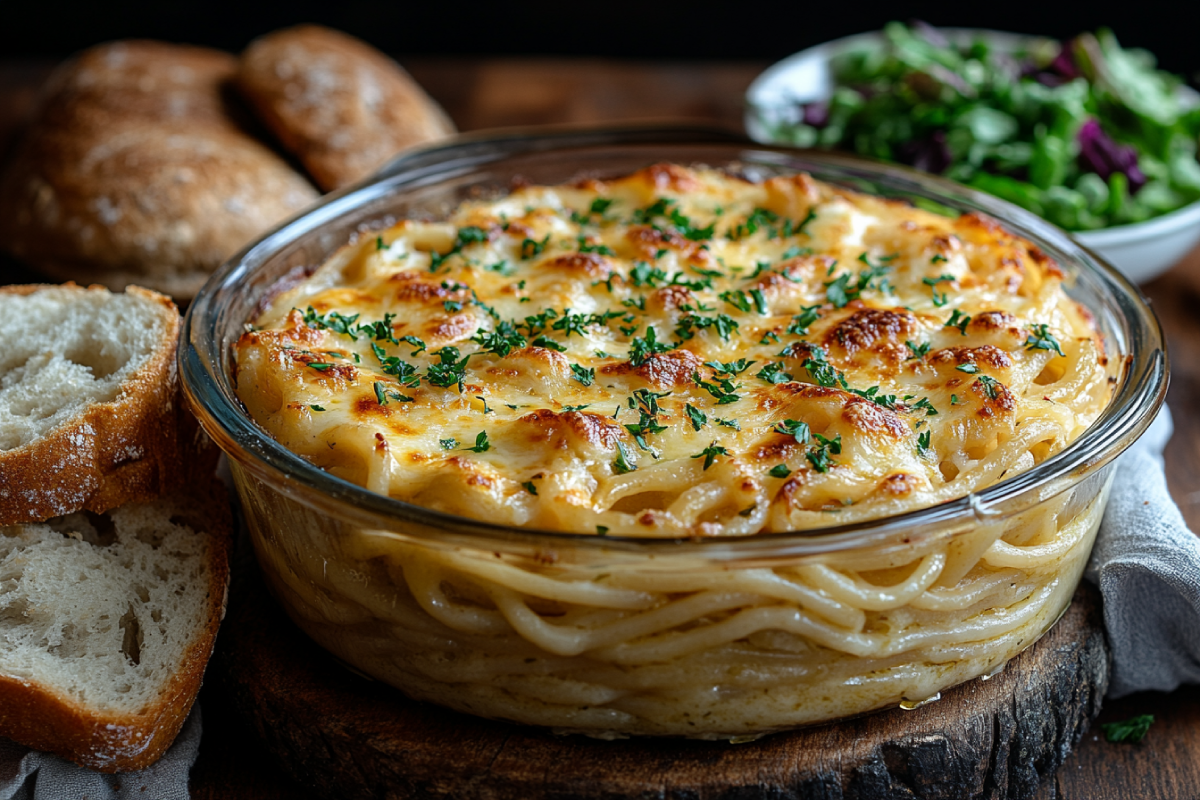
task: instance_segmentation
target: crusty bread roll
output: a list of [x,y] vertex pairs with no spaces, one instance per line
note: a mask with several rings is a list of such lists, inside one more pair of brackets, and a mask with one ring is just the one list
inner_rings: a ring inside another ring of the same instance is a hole
[[79,513],[46,521],[0,528],[0,729],[0,735],[103,772],[139,770],[155,762],[173,742],[195,700],[224,610],[228,583],[231,524],[228,493],[211,475],[180,492],[146,503],[131,503],[102,515]]
[[100,512],[133,500],[148,500],[187,481],[186,467],[212,468],[216,449],[201,436],[180,398],[175,358],[180,319],[175,305],[164,296],[131,285],[124,294],[113,294],[98,285],[86,289],[70,284],[63,286],[9,286],[0,289],[0,425],[0,525],[37,521],[82,510]]
[[238,73],[238,86],[283,145],[298,158],[322,189],[329,191],[365,178],[403,149],[453,134],[456,130],[446,114],[397,63],[360,40],[324,27],[304,25],[271,33],[251,43],[242,56]]
[[236,67],[236,58],[217,51],[138,40],[95,46],[58,69],[48,83],[42,104],[0,183],[0,245],[55,279],[103,283],[116,290],[135,282],[184,300],[191,298],[214,268],[258,235],[316,199],[315,189],[281,158],[236,125],[224,97]]

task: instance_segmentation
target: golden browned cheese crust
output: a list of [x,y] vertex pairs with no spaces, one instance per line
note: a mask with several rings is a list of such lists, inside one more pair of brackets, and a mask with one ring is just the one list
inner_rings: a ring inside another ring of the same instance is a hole
[[1093,421],[1109,398],[1111,365],[1088,313],[1065,294],[1061,269],[1036,247],[983,216],[946,217],[794,175],[756,183],[715,171],[658,164],[627,177],[552,187],[526,186],[498,199],[463,203],[445,223],[405,221],[343,249],[304,283],[282,295],[238,344],[238,393],[252,415],[277,440],[334,474],[393,497],[478,519],[547,529],[652,536],[738,535],[809,528],[888,515],[956,498],[1032,466],[1065,447]]

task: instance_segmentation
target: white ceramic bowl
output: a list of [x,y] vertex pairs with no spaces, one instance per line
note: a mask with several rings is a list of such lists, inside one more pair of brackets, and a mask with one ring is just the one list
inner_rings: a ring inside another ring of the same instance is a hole
[[[877,31],[850,36],[818,45],[795,54],[771,66],[752,83],[746,94],[745,127],[750,136],[760,143],[789,144],[772,133],[779,125],[798,121],[799,105],[828,98],[836,86],[829,63],[835,54],[873,42],[883,42],[883,34]],[[1200,205],[1198,201],[1166,214],[1143,222],[1070,234],[1080,243],[1114,265],[1136,283],[1148,281],[1172,267],[1200,241]],[[994,45],[1008,49],[1037,38],[1004,32],[976,29],[940,28],[952,42],[966,44],[982,36]],[[1200,94],[1187,87],[1181,87],[1181,97],[1188,103],[1200,103]]]

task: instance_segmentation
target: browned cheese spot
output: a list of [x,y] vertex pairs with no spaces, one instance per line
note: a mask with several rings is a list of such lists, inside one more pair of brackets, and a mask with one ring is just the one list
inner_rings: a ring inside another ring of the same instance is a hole
[[583,253],[578,252],[559,255],[551,259],[541,262],[543,268],[557,270],[576,277],[584,276],[596,280],[605,280],[613,273],[614,269],[612,263],[602,255],[593,252]]
[[910,495],[920,487],[920,480],[915,476],[904,473],[894,473],[884,478],[879,485],[879,491],[894,497],[904,497]]
[[895,371],[911,354],[905,342],[913,337],[918,328],[916,317],[910,312],[901,310],[863,308],[855,312],[828,331],[824,340],[833,355],[841,354],[845,362],[858,366],[868,366]]
[[941,366],[946,365],[962,365],[971,363],[994,370],[1006,370],[1011,368],[1013,363],[1008,353],[992,345],[985,345],[978,347],[962,347],[958,346],[945,348],[932,352],[925,357],[930,364]]
[[980,417],[987,419],[998,416],[1011,415],[1015,412],[1017,403],[1015,398],[1007,386],[999,382],[992,383],[988,385],[981,380],[977,379],[970,386],[970,391],[980,399],[980,403],[976,413]]

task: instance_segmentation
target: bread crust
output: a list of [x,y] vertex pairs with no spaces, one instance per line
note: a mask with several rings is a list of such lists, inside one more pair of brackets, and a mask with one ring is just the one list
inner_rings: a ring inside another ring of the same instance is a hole
[[[99,513],[128,502],[150,500],[165,492],[177,490],[189,482],[193,472],[211,471],[217,456],[216,448],[206,439],[194,435],[196,424],[187,412],[181,395],[175,359],[180,323],[178,310],[169,297],[132,285],[126,291],[160,308],[165,321],[163,335],[149,358],[122,386],[118,396],[111,401],[89,404],[82,413],[33,442],[0,453],[0,473],[5,477],[0,488],[0,526],[39,521],[83,510]],[[50,287],[39,285],[0,286],[0,294],[29,295]],[[98,285],[84,289],[67,285],[81,291],[108,291]]]
[[166,689],[153,703],[133,714],[102,713],[35,681],[0,675],[0,734],[21,744],[58,755],[86,767],[108,773],[140,770],[156,762],[174,741],[195,702],[225,609],[228,591],[232,522],[228,491],[210,472],[207,476],[194,476],[185,494],[171,496],[177,515],[197,521],[190,524],[198,534],[210,537],[209,582],[203,627],[196,633]]
[[101,45],[86,51],[59,68],[49,80],[38,111],[0,184],[0,236],[14,255],[57,279],[104,283],[116,290],[135,282],[183,299],[191,298],[214,269],[244,245],[316,199],[317,193],[301,174],[238,126],[227,96],[237,63],[234,57],[218,51],[153,42],[129,41]]
[[297,157],[322,189],[329,191],[354,182],[371,174],[403,149],[451,135],[456,131],[449,117],[397,63],[360,40],[337,31],[314,25],[303,25],[267,34],[251,43],[241,56],[236,83],[259,115],[288,151]]

